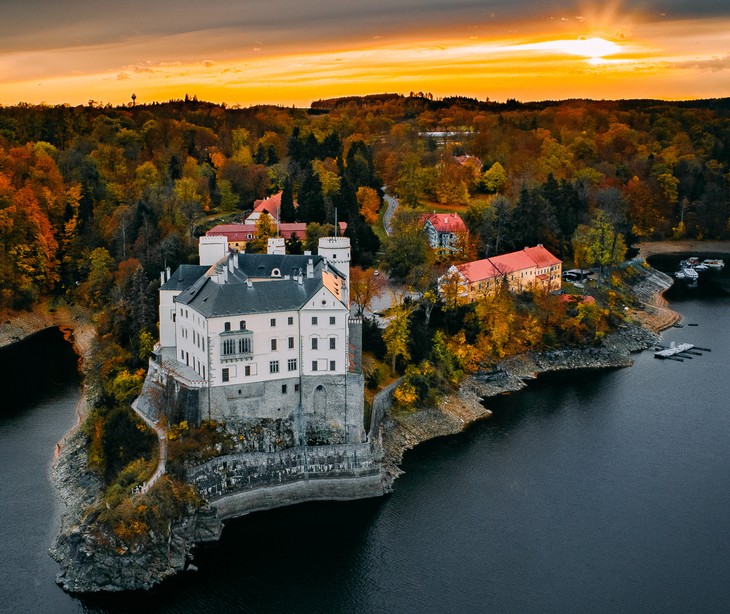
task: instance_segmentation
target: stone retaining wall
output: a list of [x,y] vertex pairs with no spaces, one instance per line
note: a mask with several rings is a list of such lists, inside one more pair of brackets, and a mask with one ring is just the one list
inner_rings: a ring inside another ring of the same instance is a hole
[[256,452],[217,457],[188,469],[188,481],[196,486],[202,495],[216,507],[222,519],[246,514],[257,510],[278,507],[304,501],[327,499],[352,499],[382,495],[384,491],[376,452],[369,444],[344,444],[344,445],[298,446],[272,453]]

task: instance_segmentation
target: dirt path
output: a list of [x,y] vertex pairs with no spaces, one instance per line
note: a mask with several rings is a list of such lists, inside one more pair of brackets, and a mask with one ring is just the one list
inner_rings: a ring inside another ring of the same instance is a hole
[[165,429],[158,423],[154,422],[143,413],[137,409],[136,402],[132,402],[132,407],[137,414],[144,420],[147,425],[155,431],[158,439],[159,448],[158,463],[156,468],[153,474],[148,481],[143,484],[140,489],[140,493],[144,493],[148,491],[165,472],[166,467],[167,453],[166,441],[167,441]]

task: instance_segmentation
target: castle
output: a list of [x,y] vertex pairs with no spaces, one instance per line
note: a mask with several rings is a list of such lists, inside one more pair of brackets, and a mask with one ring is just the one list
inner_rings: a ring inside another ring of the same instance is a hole
[[[188,477],[208,499],[214,500],[222,518],[303,500],[373,496],[383,493],[378,462],[378,442],[371,442],[365,430],[361,319],[350,317],[349,267],[351,246],[347,237],[321,237],[317,254],[286,255],[283,238],[269,239],[268,254],[230,253],[226,236],[203,236],[199,244],[200,265],[181,265],[175,272],[163,271],[159,293],[160,340],[154,350],[144,390],[136,406],[149,417],[157,420],[165,413],[170,423],[184,418],[193,423],[208,419],[224,424],[236,443],[235,452],[190,469]],[[287,495],[271,497],[271,488],[285,488]],[[159,401],[165,390],[173,400]]]
[[221,421],[231,426],[248,424],[262,419],[277,420],[288,426],[287,439],[304,444],[308,432],[330,433],[323,439],[339,442],[364,442],[363,415],[363,378],[360,372],[361,320],[349,317],[349,239],[344,237],[320,238],[318,255],[285,255],[282,239],[271,239],[267,254],[229,253],[225,237],[207,236],[199,239],[200,265],[182,265],[172,274],[165,272],[160,291],[160,342],[155,358],[184,387],[205,389],[199,396],[199,417]]

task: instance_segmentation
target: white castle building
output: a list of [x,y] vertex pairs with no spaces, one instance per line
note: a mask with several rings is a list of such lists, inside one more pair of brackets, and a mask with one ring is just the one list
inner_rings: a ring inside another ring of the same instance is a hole
[[358,443],[366,440],[363,424],[363,377],[361,371],[361,320],[349,317],[349,277],[350,245],[348,237],[321,238],[317,255],[285,255],[282,239],[270,239],[268,254],[229,253],[226,237],[201,237],[199,247],[200,265],[181,265],[175,272],[163,271],[160,292],[160,340],[151,362],[154,379],[166,384],[171,376],[176,390],[186,389],[187,419],[214,419],[241,433],[261,427],[274,430],[281,447],[311,443]]

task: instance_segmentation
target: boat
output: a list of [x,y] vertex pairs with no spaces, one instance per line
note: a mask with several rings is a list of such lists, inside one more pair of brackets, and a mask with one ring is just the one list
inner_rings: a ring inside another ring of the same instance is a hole
[[720,259],[713,258],[709,258],[702,261],[702,265],[710,269],[717,270],[722,270],[724,267],[724,260]]
[[679,262],[680,268],[694,268],[702,263],[698,257],[690,257],[686,259]]
[[699,277],[699,273],[693,268],[688,267],[684,267],[675,273],[675,278],[687,280],[689,282],[696,282]]

